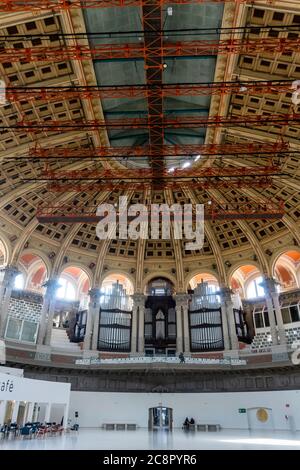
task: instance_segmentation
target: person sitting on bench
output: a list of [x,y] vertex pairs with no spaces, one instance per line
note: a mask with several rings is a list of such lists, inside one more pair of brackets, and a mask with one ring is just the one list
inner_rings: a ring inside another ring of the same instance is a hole
[[186,417],[184,422],[183,425],[183,429],[188,429],[189,427],[190,422],[189,421],[188,417]]

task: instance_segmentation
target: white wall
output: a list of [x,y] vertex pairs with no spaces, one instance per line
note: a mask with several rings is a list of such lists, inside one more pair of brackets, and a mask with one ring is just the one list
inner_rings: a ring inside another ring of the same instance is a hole
[[0,373],[0,400],[9,400],[24,401],[46,403],[61,403],[68,404],[71,384],[66,383],[52,382],[25,378],[6,374]]
[[[71,392],[69,419],[74,423],[75,410],[79,412],[78,424],[82,427],[98,427],[107,422],[117,422],[136,423],[142,427],[148,427],[148,408],[160,405],[173,408],[174,427],[181,427],[186,416],[193,417],[198,423],[218,423],[225,428],[249,429],[248,415],[238,413],[239,408],[263,407],[272,409],[272,419],[275,429],[291,429],[293,421],[293,428],[300,430],[300,390],[295,391],[256,392],[228,393],[163,394],[153,393],[113,393],[91,392]],[[286,420],[285,415],[294,417]],[[291,406],[286,407],[287,403]]]
[[3,374],[7,374],[16,376],[23,377],[24,373],[24,371],[23,369],[7,367],[5,366],[0,366],[0,373]]
[[52,404],[51,409],[50,418],[50,422],[55,422],[58,424],[60,424],[62,419],[64,416],[64,412],[65,410],[63,405],[59,404]]

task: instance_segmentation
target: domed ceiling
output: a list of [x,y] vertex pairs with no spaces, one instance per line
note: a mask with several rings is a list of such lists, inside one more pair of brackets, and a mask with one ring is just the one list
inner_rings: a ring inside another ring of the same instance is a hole
[[[107,271],[121,269],[141,278],[151,272],[171,273],[183,288],[189,273],[203,270],[216,273],[220,282],[226,282],[227,275],[234,264],[255,262],[263,272],[270,274],[272,256],[284,248],[295,249],[300,244],[299,223],[300,207],[298,158],[300,146],[299,106],[292,103],[292,82],[300,79],[299,27],[300,21],[300,7],[283,8],[255,6],[232,2],[195,2],[191,5],[164,5],[157,21],[165,41],[181,43],[186,47],[194,41],[247,40],[262,41],[283,39],[296,43],[271,54],[265,50],[218,55],[214,52],[160,57],[160,70],[156,87],[179,86],[216,83],[216,93],[160,97],[154,106],[149,93],[143,97],[108,98],[94,95],[89,99],[80,94],[68,95],[66,87],[95,87],[103,92],[108,87],[115,87],[119,94],[123,88],[154,87],[149,76],[149,63],[153,58],[149,53],[134,59],[126,57],[100,59],[87,56],[85,60],[59,54],[55,60],[30,61],[19,54],[26,48],[68,48],[78,45],[92,49],[98,46],[150,42],[145,10],[138,6],[125,8],[73,9],[55,12],[48,11],[1,13],[1,43],[0,64],[0,75],[7,87],[7,102],[0,107],[1,130],[0,238],[10,246],[9,264],[17,263],[24,251],[37,250],[46,255],[57,272],[66,261],[87,265],[98,279]],[[105,201],[115,205],[122,194],[128,194],[131,203],[202,203],[206,205],[215,200],[237,205],[246,200],[277,204],[284,202],[283,218],[205,220],[205,243],[201,250],[189,251],[185,249],[185,240],[120,240],[99,241],[95,223],[40,223],[36,217],[39,206],[90,207]],[[173,170],[188,168],[189,176],[185,183],[148,187],[117,185],[119,169],[137,169],[142,167],[153,169],[155,180],[164,181],[163,174],[172,182]],[[60,181],[61,191],[54,190],[45,174],[65,173],[79,169],[88,169],[95,173],[110,169],[113,173],[112,182],[105,178],[91,179],[86,189],[81,179]],[[265,185],[257,185],[258,177],[248,178],[248,184],[237,184],[233,175],[245,168],[254,167],[254,174],[269,165],[280,168]],[[134,118],[139,121],[152,118],[151,109],[161,118],[171,121],[154,145],[155,133],[163,121],[147,126],[117,128],[114,123]],[[203,155],[185,153],[169,156],[153,153],[153,148],[178,145],[203,146]],[[116,147],[122,156],[95,158],[97,148]],[[237,82],[238,89],[231,93],[221,93],[217,82]],[[57,92],[49,96],[37,92],[29,94],[28,87],[54,87]],[[228,146],[226,154],[220,152],[205,153],[205,147],[212,144]],[[135,156],[134,150],[124,155],[123,147],[146,147],[145,155]],[[250,146],[256,143],[262,147],[271,143],[279,152],[266,152]],[[245,82],[264,81],[263,89],[245,88]],[[230,176],[212,178],[209,172],[211,167]],[[87,122],[106,122],[107,126],[82,126]],[[227,124],[220,126],[216,120],[228,117]],[[227,151],[237,145],[243,146],[244,151]],[[208,171],[199,180],[197,171]],[[75,124],[62,127],[62,121]],[[28,97],[20,94],[26,88]]]

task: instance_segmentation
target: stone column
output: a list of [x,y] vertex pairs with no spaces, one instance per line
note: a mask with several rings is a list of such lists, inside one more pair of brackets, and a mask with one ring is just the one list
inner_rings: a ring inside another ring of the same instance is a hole
[[[270,329],[272,340],[273,345],[283,344],[287,343],[280,305],[279,302],[279,295],[276,289],[277,282],[272,278],[265,278],[261,285],[263,286],[265,293],[267,308],[269,317]],[[275,321],[274,308],[276,313],[276,320]],[[277,319],[277,329],[276,326],[276,321]],[[277,338],[279,334],[279,339]]]
[[45,419],[43,420],[47,423],[48,422],[50,422],[51,407],[51,403],[47,403],[46,406],[45,415]]
[[[93,287],[95,288],[91,289],[89,293],[90,297],[89,310],[88,314],[90,317],[91,322],[92,340],[92,350],[97,352],[98,348],[98,342],[99,326],[100,304],[101,292],[99,288]],[[87,333],[86,336],[87,338]]]
[[50,279],[43,285],[46,287],[46,291],[44,297],[38,335],[38,344],[42,345],[44,344],[49,346],[51,341],[52,326],[56,297],[56,292],[59,286],[59,283],[57,279]]
[[229,335],[228,322],[226,308],[224,304],[222,302],[221,307],[222,325],[223,331],[224,345],[224,349],[225,351],[230,350],[230,340]]
[[183,337],[182,318],[182,309],[181,305],[177,305],[177,303],[175,308],[176,312],[176,350],[177,354],[183,352]]
[[[178,293],[180,294],[176,294],[175,298],[176,306],[176,314],[177,312],[177,306],[180,307],[182,318],[181,323],[183,324],[182,339],[183,344],[179,344],[179,346],[183,346],[183,352],[187,354],[191,353],[190,352],[190,335],[189,326],[188,309],[189,295],[185,293]],[[178,352],[182,352],[182,348],[181,351],[176,351]]]
[[279,301],[279,293],[277,292],[273,292],[272,295],[273,305],[274,305],[277,322],[278,331],[280,342],[280,344],[287,344],[287,340],[283,321],[281,309]]
[[[227,323],[228,327],[227,334],[229,333],[230,344],[232,350],[239,350],[238,337],[237,339],[235,320],[233,308],[233,303],[231,297],[231,289],[228,287],[224,287],[220,289],[220,294],[222,306],[222,310],[225,309],[227,319]],[[223,323],[224,345],[225,347],[226,326],[224,329],[224,325],[226,325],[226,322]],[[222,320],[225,315],[222,312]],[[226,338],[226,344],[228,347],[228,341]]]
[[8,266],[3,269],[4,273],[2,281],[0,288],[0,337],[4,337],[9,309],[9,305],[12,291],[14,287],[15,278],[19,273],[18,269],[14,266]]
[[274,310],[271,293],[271,285],[270,280],[269,278],[265,278],[261,284],[261,285],[264,289],[267,308],[269,320],[271,337],[272,341],[272,345],[275,346],[279,344],[278,339],[278,335],[276,325]]
[[139,294],[135,294],[132,297],[133,301],[132,314],[131,335],[131,353],[132,355],[136,354],[136,353],[138,349],[137,341],[138,335],[138,313],[139,307],[138,302],[136,298],[137,295],[139,296]]
[[96,288],[92,288],[89,292],[90,299],[88,308],[86,328],[83,346],[83,350],[87,351],[91,349],[92,338],[96,335],[96,343],[95,348],[92,349],[97,349],[98,330],[95,332],[93,329],[96,317],[99,319],[100,302],[100,289]]
[[32,422],[37,422],[38,417],[39,413],[39,403],[35,402],[33,404],[35,408],[34,409],[33,411]]
[[28,405],[27,407],[26,418],[26,422],[33,422],[33,414],[34,406],[34,402],[30,402],[26,404]]
[[145,316],[145,296],[142,294],[136,294],[132,297],[134,297],[134,302],[137,308],[138,313],[137,318],[137,324],[138,330],[137,334],[138,338],[138,352],[141,356],[142,355],[144,354],[145,344],[144,336],[145,336],[144,328]]
[[0,425],[1,427],[4,423],[6,408],[7,403],[6,400],[2,400],[1,402],[0,400]]
[[19,408],[19,401],[15,401],[13,407],[13,409],[11,421],[12,423],[16,423],[17,421],[18,414]]
[[63,426],[64,430],[66,430],[68,426],[69,412],[69,403],[64,405],[63,418]]

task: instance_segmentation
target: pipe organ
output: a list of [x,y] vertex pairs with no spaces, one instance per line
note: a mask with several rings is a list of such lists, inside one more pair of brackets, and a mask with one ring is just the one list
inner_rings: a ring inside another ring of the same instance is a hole
[[129,352],[131,347],[131,334],[132,312],[132,300],[126,293],[122,285],[117,282],[112,287],[111,291],[105,291],[100,299],[99,325],[98,344],[98,349],[104,351]]
[[172,351],[176,352],[176,323],[175,302],[171,295],[149,295],[146,301],[145,307],[145,324],[144,322],[145,342],[146,347],[150,352],[150,349],[155,350],[156,354],[165,354],[169,351]]
[[224,344],[222,320],[220,301],[220,296],[212,290],[212,289],[207,283],[203,282],[197,285],[191,297],[188,314],[189,316],[190,342],[191,352],[204,351],[216,351],[224,349]]

